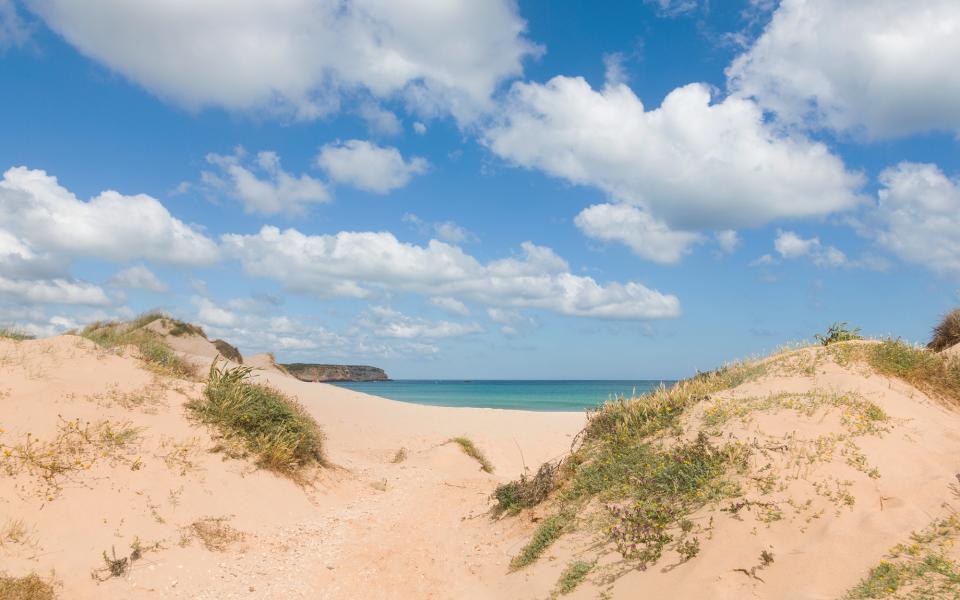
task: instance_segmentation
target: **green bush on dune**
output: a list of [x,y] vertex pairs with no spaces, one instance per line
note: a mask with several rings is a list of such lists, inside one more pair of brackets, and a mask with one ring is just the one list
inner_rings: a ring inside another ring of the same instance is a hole
[[928,345],[928,348],[938,352],[944,350],[960,343],[960,307],[946,314],[942,320],[933,330],[932,338]]
[[202,421],[215,426],[225,436],[240,440],[249,452],[255,455],[260,466],[287,475],[294,475],[305,467],[325,464],[322,450],[323,436],[319,426],[299,403],[273,388],[250,381],[251,367],[219,367],[216,360],[210,369],[209,380],[204,390],[203,398],[190,401],[186,406]]
[[165,343],[160,335],[144,326],[158,319],[166,317],[159,313],[148,313],[126,323],[116,322],[94,322],[77,333],[104,348],[113,350],[132,345],[137,348],[142,359],[150,366],[163,374],[175,377],[191,379],[196,377],[196,367],[178,355]]

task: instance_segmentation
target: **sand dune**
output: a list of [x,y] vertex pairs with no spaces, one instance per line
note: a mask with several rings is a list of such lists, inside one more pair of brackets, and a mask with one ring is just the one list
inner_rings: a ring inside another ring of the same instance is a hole
[[[0,565],[9,574],[53,575],[62,598],[544,598],[555,592],[563,570],[577,558],[590,562],[590,572],[569,598],[837,598],[853,588],[894,546],[953,510],[960,452],[960,413],[903,381],[882,376],[840,353],[811,347],[773,358],[760,376],[701,400],[683,416],[683,431],[710,430],[713,438],[750,447],[749,462],[739,476],[741,509],[730,497],[707,504],[690,515],[700,550],[685,563],[671,550],[644,571],[619,557],[603,528],[586,522],[605,514],[600,502],[579,516],[582,521],[529,566],[512,572],[510,563],[558,499],[515,515],[492,519],[490,497],[497,485],[568,453],[586,415],[421,406],[390,401],[323,384],[302,382],[273,370],[255,370],[256,378],[298,399],[323,427],[329,464],[305,487],[217,450],[218,440],[208,428],[189,419],[184,403],[202,393],[202,382],[176,380],[154,374],[130,350],[119,356],[75,335],[32,341],[0,340],[0,445]],[[448,440],[456,435],[471,438],[496,467],[491,475]],[[175,347],[198,364],[208,365],[214,355],[196,339]],[[136,559],[124,573],[111,578],[103,554]],[[770,552],[771,563],[762,565],[761,552]],[[401,447],[406,459],[394,462]]]

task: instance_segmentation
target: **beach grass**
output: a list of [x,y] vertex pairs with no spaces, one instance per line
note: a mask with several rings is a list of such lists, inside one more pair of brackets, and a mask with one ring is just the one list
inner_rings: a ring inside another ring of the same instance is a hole
[[0,572],[0,597],[4,600],[53,600],[57,597],[53,584],[35,573],[17,577],[10,576]]
[[879,373],[901,379],[924,392],[953,404],[960,404],[960,358],[943,356],[928,349],[908,344],[900,340],[888,339],[865,348],[867,362]]
[[258,464],[264,468],[286,475],[295,475],[308,466],[325,464],[323,452],[323,434],[318,424],[299,403],[274,388],[250,381],[251,367],[220,367],[216,361],[211,365],[208,382],[204,389],[202,398],[189,401],[187,408],[202,421],[216,427],[224,436],[240,440],[249,452],[256,456]]
[[947,313],[938,325],[934,327],[931,340],[928,344],[928,348],[934,351],[941,351],[951,347],[960,343],[960,307]]
[[564,570],[557,583],[555,595],[566,595],[571,593],[583,582],[594,566],[594,563],[581,560],[577,560],[569,564]]
[[92,341],[102,348],[113,350],[121,350],[127,346],[134,346],[138,351],[142,359],[154,370],[162,374],[177,378],[192,379],[196,377],[196,367],[175,353],[156,332],[143,328],[148,324],[164,316],[158,313],[148,313],[128,322],[94,322],[80,331],[79,335]]
[[5,339],[9,339],[15,341],[22,341],[35,339],[35,336],[29,334],[17,328],[0,327],[0,338]]
[[519,570],[534,563],[567,529],[572,521],[572,513],[559,512],[544,519],[540,522],[531,539],[510,562],[510,570]]
[[471,439],[462,436],[449,439],[447,443],[454,443],[458,445],[466,455],[476,460],[481,465],[481,470],[487,473],[493,473],[495,469],[493,465],[474,443]]

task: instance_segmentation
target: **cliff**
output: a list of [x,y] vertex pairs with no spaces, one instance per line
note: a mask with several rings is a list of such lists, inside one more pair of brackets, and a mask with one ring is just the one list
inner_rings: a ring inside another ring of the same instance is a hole
[[281,365],[293,376],[303,381],[384,381],[390,379],[382,369],[370,366],[356,365],[339,365],[321,364],[293,363]]

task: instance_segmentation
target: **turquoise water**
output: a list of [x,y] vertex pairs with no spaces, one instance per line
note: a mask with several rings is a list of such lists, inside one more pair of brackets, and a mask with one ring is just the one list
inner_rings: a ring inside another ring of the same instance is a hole
[[597,380],[581,381],[559,380],[552,381],[538,380],[396,380],[383,382],[344,382],[335,384],[342,387],[369,394],[400,401],[439,406],[495,408],[543,411],[578,411],[593,408],[609,398],[621,394],[630,397],[633,393],[640,394],[654,389],[662,383],[669,386],[674,381],[666,380]]

